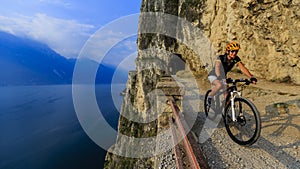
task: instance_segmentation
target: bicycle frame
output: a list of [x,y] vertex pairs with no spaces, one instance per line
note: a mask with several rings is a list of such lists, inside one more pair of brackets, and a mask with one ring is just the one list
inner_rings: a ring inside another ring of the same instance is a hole
[[[232,115],[233,119],[231,119],[235,122],[237,121],[236,114],[234,107],[234,102],[235,98],[240,97],[242,96],[242,92],[237,90],[236,83],[237,82],[233,82],[233,84],[224,91],[218,92],[215,96],[216,100],[215,98],[216,104],[217,102],[216,108],[222,108],[223,110],[221,111],[224,116],[224,110],[226,106],[230,102],[232,110]],[[220,96],[226,94],[227,94],[225,101],[225,102],[223,101],[220,105]]]

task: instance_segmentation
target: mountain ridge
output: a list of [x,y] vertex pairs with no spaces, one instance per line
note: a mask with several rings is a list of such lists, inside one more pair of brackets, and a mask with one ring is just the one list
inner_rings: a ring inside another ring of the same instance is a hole
[[[96,84],[109,84],[115,71],[115,68],[109,65],[100,64],[95,61],[87,59],[79,59],[71,58],[69,59],[59,54],[53,50],[45,44],[39,42],[31,39],[19,37],[2,31],[0,31],[0,67],[3,69],[0,73],[0,86],[19,85],[35,85],[58,84],[72,84],[73,72],[76,62],[82,63],[92,67],[98,67],[98,72],[95,81]],[[89,83],[91,82],[83,81],[83,83]]]

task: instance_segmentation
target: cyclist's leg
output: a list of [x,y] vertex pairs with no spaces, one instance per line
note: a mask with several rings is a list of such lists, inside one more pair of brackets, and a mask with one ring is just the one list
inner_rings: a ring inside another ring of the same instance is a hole
[[217,77],[212,75],[210,76],[208,76],[208,78],[211,83],[214,87],[213,87],[211,92],[209,94],[210,97],[212,97],[222,88],[222,84],[218,79],[217,81]]
[[224,94],[225,104],[224,106],[226,107],[226,105],[230,103],[230,99],[229,95],[230,97],[230,92],[227,90],[229,86],[230,85],[226,84],[224,86],[224,92],[225,90]]

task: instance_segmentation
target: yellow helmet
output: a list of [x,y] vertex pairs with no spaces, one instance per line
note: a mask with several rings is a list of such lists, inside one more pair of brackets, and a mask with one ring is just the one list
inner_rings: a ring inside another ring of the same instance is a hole
[[236,42],[230,42],[232,43],[228,43],[226,46],[226,50],[239,50],[240,48],[240,44]]

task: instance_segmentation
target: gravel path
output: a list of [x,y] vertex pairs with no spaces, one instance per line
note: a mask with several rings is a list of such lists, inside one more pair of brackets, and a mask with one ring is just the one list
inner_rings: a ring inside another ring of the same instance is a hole
[[[198,142],[199,146],[206,158],[211,168],[216,169],[246,169],[274,169],[300,169],[300,86],[296,86],[284,84],[272,83],[261,80],[259,84],[250,86],[243,91],[243,96],[252,101],[257,107],[261,114],[262,126],[261,135],[257,142],[249,147],[241,146],[232,141],[228,135],[224,126],[223,119],[220,122],[209,135],[208,139],[203,142],[201,138],[203,126],[206,119],[204,113],[200,111],[196,117],[197,119],[192,129]],[[187,109],[185,106],[186,113],[185,116],[189,120],[189,113],[196,112],[199,100],[190,97],[190,99],[187,98],[187,105],[192,106]],[[174,157],[170,156],[162,156],[162,164],[157,168],[174,168]],[[201,91],[201,100],[203,100],[203,91]],[[200,103],[200,110],[203,110],[202,103]],[[203,90],[208,88],[206,85]]]
[[[261,137],[259,139],[255,144],[249,147],[244,147],[237,144],[232,141],[227,134],[223,122],[221,122],[218,127],[213,133],[210,139],[203,143],[199,145],[206,157],[211,168],[235,168],[233,169],[242,168],[287,168],[300,169],[300,145],[299,147],[300,141],[292,138],[273,135],[269,133],[264,132],[264,128],[263,128]],[[197,134],[200,135],[199,129]]]
[[[192,97],[194,91],[191,93],[186,92],[187,98],[186,102],[188,106],[184,107],[186,119],[194,119],[191,114],[196,113],[196,123],[188,123],[193,125],[192,131],[193,131],[200,147],[208,162],[210,167],[218,169],[226,168],[231,169],[247,168],[271,169],[275,168],[286,169],[300,169],[300,86],[297,86],[289,84],[273,83],[260,79],[258,84],[248,86],[243,92],[243,97],[247,98],[253,102],[261,113],[262,126],[261,135],[257,142],[249,147],[240,146],[231,140],[227,133],[222,118],[219,124],[208,131],[208,139],[204,139],[202,132],[203,126],[206,119],[203,110],[203,99],[205,92],[209,89],[210,85],[207,81],[200,79],[196,81],[200,87],[200,106],[199,105],[199,100]],[[230,77],[235,78],[239,78],[244,77],[237,74],[231,74]],[[197,107],[201,107],[197,114]]]
[[[210,167],[218,169],[223,168],[230,168],[234,169],[241,168],[260,168],[265,169],[269,168],[292,169],[300,169],[300,90],[300,86],[296,86],[284,84],[278,84],[261,81],[259,85],[247,89],[243,92],[248,99],[254,102],[261,114],[262,124],[262,129],[260,138],[256,143],[249,147],[244,147],[237,144],[231,140],[227,133],[222,120],[214,131],[209,139],[203,143],[199,143],[199,145],[207,159]],[[204,113],[199,112],[197,121],[192,130],[199,139],[205,119]],[[277,105],[277,102],[284,106],[276,108],[278,111],[269,110],[265,107],[272,107],[272,105]]]

